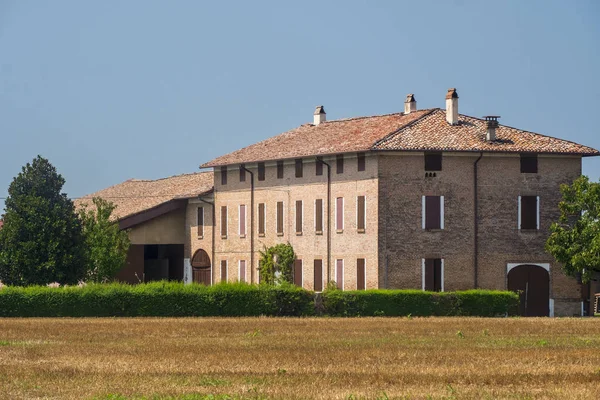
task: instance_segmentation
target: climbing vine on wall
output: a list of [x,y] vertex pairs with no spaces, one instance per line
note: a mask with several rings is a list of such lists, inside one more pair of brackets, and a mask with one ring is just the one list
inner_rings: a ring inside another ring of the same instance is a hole
[[278,285],[285,282],[289,283],[293,283],[293,264],[296,258],[293,248],[289,243],[283,243],[270,247],[260,251],[261,256],[259,265],[260,277],[261,283],[272,285]]

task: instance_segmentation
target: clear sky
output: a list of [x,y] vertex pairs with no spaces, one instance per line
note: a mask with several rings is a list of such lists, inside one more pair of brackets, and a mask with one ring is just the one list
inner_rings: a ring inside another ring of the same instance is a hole
[[[570,140],[600,149],[600,2],[595,0],[440,1],[162,1],[0,0],[0,197],[6,196],[8,186],[23,165],[39,154],[49,159],[66,179],[65,191],[74,198],[132,178],[156,178],[197,171],[200,163],[311,121],[314,107],[323,103],[330,119],[400,112],[407,93],[414,93],[420,108],[443,107],[447,88],[456,87],[460,97],[459,112],[473,116],[500,115],[503,124]],[[600,176],[600,157],[583,160],[583,172],[597,181]]]

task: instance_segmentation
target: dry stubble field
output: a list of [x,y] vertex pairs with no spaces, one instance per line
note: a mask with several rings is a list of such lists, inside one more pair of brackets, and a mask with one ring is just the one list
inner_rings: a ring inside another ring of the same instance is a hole
[[518,319],[442,318],[371,318],[351,319],[315,318],[297,319],[275,318],[205,318],[149,319],[0,319],[0,397],[8,399],[29,398],[86,399],[164,399],[276,398],[287,399],[432,398],[437,399],[526,398],[600,399],[600,319]]

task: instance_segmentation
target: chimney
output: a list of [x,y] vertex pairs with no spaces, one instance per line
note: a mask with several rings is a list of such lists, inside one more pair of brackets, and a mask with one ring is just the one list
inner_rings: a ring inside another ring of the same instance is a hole
[[320,124],[321,123],[326,121],[326,113],[323,106],[321,105],[322,106],[317,106],[315,111],[314,114],[314,124],[315,126]]
[[496,129],[499,125],[498,122],[498,118],[500,118],[500,116],[484,116],[484,118],[486,122],[486,140],[489,141],[495,141],[496,139]]
[[408,94],[404,103],[404,114],[409,114],[417,110],[417,107],[416,100],[413,94]]
[[451,125],[458,125],[458,95],[455,88],[449,88],[446,97],[446,118],[447,122]]

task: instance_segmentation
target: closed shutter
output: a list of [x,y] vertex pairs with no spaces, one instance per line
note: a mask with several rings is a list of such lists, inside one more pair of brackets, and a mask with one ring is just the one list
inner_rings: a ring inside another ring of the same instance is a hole
[[441,200],[440,196],[425,196],[425,229],[441,229]]
[[221,183],[222,185],[226,185],[227,183],[227,168],[226,166],[222,166],[221,169]]
[[318,259],[314,259],[314,291],[315,291],[319,292],[323,290],[323,273],[322,260]]
[[317,160],[316,162],[315,171],[316,176],[320,176],[323,175],[323,163],[321,160]]
[[245,182],[246,178],[246,175],[245,164],[241,164],[239,170],[239,176],[240,182]]
[[317,199],[315,203],[315,229],[317,233],[322,233],[323,231],[323,200],[321,199]]
[[244,205],[240,205],[239,210],[239,232],[240,236],[245,236],[246,234],[246,206]]
[[284,163],[281,159],[280,161],[277,161],[277,179],[283,179],[284,175]]
[[343,224],[343,211],[344,202],[342,197],[340,197],[336,199],[336,230],[340,231],[344,229]]
[[365,208],[365,196],[358,196],[357,201],[357,228],[359,232],[364,232],[365,230],[366,223]]
[[265,204],[263,203],[259,203],[258,208],[258,220],[259,218],[258,225],[258,232],[261,236],[265,234]]
[[365,277],[365,259],[361,258],[357,259],[357,290],[365,290],[366,286]]
[[357,162],[358,168],[357,166],[358,171],[365,171],[366,169],[366,160],[365,153],[357,153]]
[[295,260],[294,263],[294,269],[293,274],[294,284],[301,287],[303,286],[302,277],[302,260]]
[[265,179],[265,163],[263,162],[259,162],[258,165],[258,180],[260,181],[264,181]]
[[222,282],[226,282],[227,280],[227,261],[225,260],[221,260],[221,280]]
[[279,234],[283,234],[283,202],[277,202],[276,218],[277,226],[277,233]]
[[521,229],[537,229],[537,196],[521,196]]
[[343,290],[344,284],[343,280],[344,276],[343,265],[343,261],[342,259],[338,259],[337,261],[336,259],[336,285],[338,289]]
[[296,233],[302,233],[302,226],[303,214],[302,216],[303,210],[303,203],[301,200],[297,200],[299,201],[296,201]]
[[239,263],[239,281],[241,282],[245,282],[246,280],[246,261],[244,260],[240,260]]
[[222,206],[221,209],[221,236],[226,239],[227,233],[227,206]]
[[197,210],[197,233],[198,237],[203,237],[204,233],[204,211],[203,207],[198,207]]
[[442,289],[442,278],[443,280],[441,268],[442,260],[440,259],[434,259],[433,262],[433,269],[434,281],[433,290],[437,292],[441,291]]
[[336,173],[339,174],[343,174],[344,168],[344,158],[343,154],[340,154],[336,156]]
[[433,291],[434,289],[435,284],[434,273],[434,259],[425,259],[425,270],[424,268],[425,276],[425,285],[424,289],[427,291]]
[[303,163],[302,159],[296,159],[295,162],[295,175],[297,178],[301,178],[303,175]]

